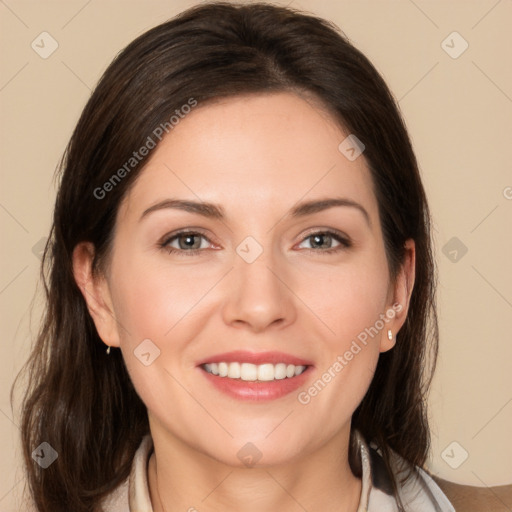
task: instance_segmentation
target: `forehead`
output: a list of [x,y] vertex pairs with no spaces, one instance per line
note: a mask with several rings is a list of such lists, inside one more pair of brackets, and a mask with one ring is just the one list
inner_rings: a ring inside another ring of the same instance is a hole
[[137,215],[152,202],[171,197],[217,202],[239,213],[278,212],[283,208],[290,208],[301,199],[340,196],[363,202],[371,214],[375,214],[376,206],[370,174],[363,156],[351,161],[337,147],[349,135],[320,104],[291,93],[271,93],[231,97],[198,106],[172,129],[154,150],[136,182],[127,195],[120,209],[120,216]]

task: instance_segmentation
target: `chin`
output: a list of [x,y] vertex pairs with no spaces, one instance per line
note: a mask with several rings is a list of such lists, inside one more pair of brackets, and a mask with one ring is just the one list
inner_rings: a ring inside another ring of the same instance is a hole
[[277,439],[271,440],[260,434],[260,437],[242,436],[237,436],[229,441],[221,450],[218,445],[215,447],[204,447],[204,453],[221,463],[237,468],[262,468],[276,466],[291,463],[300,455],[304,453],[303,447],[289,438],[285,445],[283,439]]

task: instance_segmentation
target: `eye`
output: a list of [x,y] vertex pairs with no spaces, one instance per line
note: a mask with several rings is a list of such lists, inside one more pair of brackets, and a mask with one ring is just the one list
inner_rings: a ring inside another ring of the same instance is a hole
[[[185,256],[190,256],[195,255],[208,248],[212,243],[204,234],[194,231],[182,231],[165,238],[158,246],[170,254],[177,254]],[[352,244],[348,237],[336,231],[328,230],[314,232],[305,237],[302,243],[309,240],[311,247],[305,249],[311,252],[326,254],[331,254],[349,248]],[[338,243],[333,248],[333,241]],[[206,241],[206,247],[202,242],[202,240]]]
[[[311,233],[304,239],[302,243],[309,240],[312,247],[307,249],[311,251],[330,254],[351,247],[352,243],[347,237],[338,232],[328,230],[324,231],[320,231]],[[339,244],[333,247],[332,243],[334,239]]]
[[[193,255],[208,247],[208,243],[205,247],[202,243],[201,238],[207,241],[211,244],[210,240],[204,235],[202,233],[190,231],[183,231],[175,234],[168,238],[166,238],[159,244],[161,248],[165,250],[169,253],[173,253],[183,255]],[[170,244],[176,244],[174,246]]]

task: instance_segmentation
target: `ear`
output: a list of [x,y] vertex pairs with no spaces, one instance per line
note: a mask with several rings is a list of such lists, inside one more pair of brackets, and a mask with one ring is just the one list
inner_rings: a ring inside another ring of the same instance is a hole
[[98,334],[106,345],[111,346],[119,347],[119,335],[107,279],[103,276],[94,275],[92,269],[95,251],[94,245],[90,242],[81,242],[73,249],[73,272],[75,280],[83,295],[90,314],[95,324]]
[[[392,290],[390,294],[390,300],[387,307],[386,314],[388,320],[382,332],[380,351],[384,352],[393,348],[396,342],[396,336],[406,320],[415,280],[415,262],[416,258],[415,251],[415,241],[409,238],[405,243],[405,248],[404,261],[397,276]],[[388,336],[388,331],[391,331],[392,339],[390,340]]]

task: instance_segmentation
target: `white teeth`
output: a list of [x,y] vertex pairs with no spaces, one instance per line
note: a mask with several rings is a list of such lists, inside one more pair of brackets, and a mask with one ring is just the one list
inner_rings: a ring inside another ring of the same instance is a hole
[[240,364],[237,362],[233,362],[235,363],[230,363],[228,366],[228,377],[231,378],[239,378],[241,377],[241,373]]
[[286,378],[286,370],[287,366],[283,363],[280,363],[274,366],[274,378],[277,379],[282,379]]
[[286,378],[291,378],[299,375],[305,371],[306,366],[281,363],[275,365],[269,363],[258,365],[248,363],[230,362],[232,363],[220,362],[216,363],[203,364],[203,367],[207,372],[220,377],[226,377],[234,379],[240,379],[246,381],[265,381],[280,380]]
[[218,364],[218,368],[219,376],[222,377],[226,377],[228,374],[228,367],[227,363],[221,362],[219,363]]
[[258,379],[258,368],[256,365],[248,363],[242,363],[241,366],[241,374],[240,378],[245,381],[254,381]]
[[274,380],[274,365],[272,364],[264,364],[259,366],[258,365],[257,372],[258,380],[263,381],[269,381]]

